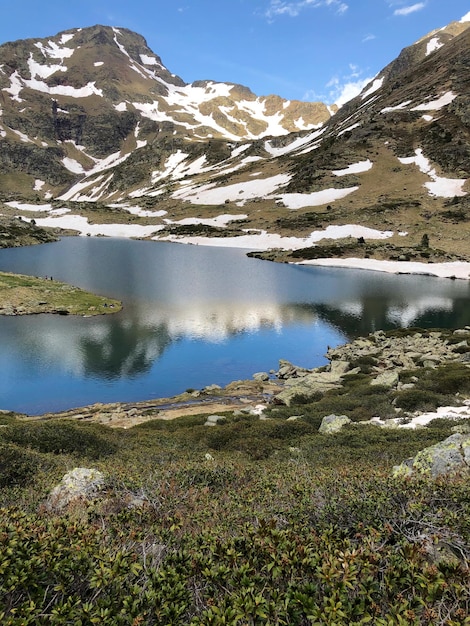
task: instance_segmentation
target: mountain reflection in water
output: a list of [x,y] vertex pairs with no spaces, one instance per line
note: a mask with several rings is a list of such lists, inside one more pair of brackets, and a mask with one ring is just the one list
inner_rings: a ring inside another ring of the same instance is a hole
[[295,266],[271,263],[247,258],[242,250],[111,239],[67,238],[55,244],[0,251],[0,270],[51,276],[97,292],[122,299],[125,307],[121,313],[95,318],[59,318],[48,315],[0,319],[0,407],[36,414],[90,403],[144,399],[172,395],[189,387],[199,388],[212,383],[224,384],[236,378],[250,378],[255,371],[276,369],[280,358],[286,358],[299,365],[313,367],[324,364],[327,345],[335,345],[358,335],[379,329],[405,326],[454,327],[469,324],[469,285],[465,282],[414,276],[396,276],[372,272]]

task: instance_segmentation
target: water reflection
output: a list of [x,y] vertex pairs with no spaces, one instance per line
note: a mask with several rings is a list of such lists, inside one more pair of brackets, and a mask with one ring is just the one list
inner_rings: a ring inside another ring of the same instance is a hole
[[383,328],[402,326],[460,326],[470,323],[468,283],[427,277],[395,276],[370,272],[282,265],[245,258],[244,251],[121,240],[70,238],[55,244],[0,251],[0,269],[51,276],[124,300],[123,312],[100,318],[59,318],[47,315],[17,318],[0,318],[0,407],[35,413],[98,401],[126,400],[168,395],[214,382],[224,384],[236,378],[250,377],[254,371],[274,369],[280,357],[311,368],[324,363],[325,346],[338,344],[354,336]]

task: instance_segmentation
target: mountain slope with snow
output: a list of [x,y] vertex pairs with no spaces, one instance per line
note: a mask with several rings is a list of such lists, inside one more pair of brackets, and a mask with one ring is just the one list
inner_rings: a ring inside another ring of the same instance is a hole
[[[331,116],[326,106],[316,103],[287,102],[276,96],[258,97],[242,86],[204,81],[188,84],[168,71],[139,35],[123,29],[100,27],[70,31],[46,40],[15,42],[0,47],[0,187],[4,203],[0,213],[34,219],[40,225],[74,229],[82,234],[104,234],[242,246],[255,249],[278,248],[297,250],[347,237],[382,242],[366,251],[380,259],[398,257],[409,261],[444,260],[450,262],[469,256],[470,207],[468,179],[470,175],[470,23],[466,19],[427,35],[405,50],[356,97]],[[343,256],[347,247],[330,249],[328,254]],[[428,249],[421,247],[424,234],[431,243]]]

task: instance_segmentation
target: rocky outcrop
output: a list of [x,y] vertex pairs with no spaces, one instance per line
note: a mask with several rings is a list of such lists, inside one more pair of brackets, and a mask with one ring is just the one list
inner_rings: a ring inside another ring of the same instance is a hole
[[443,363],[453,361],[466,361],[470,350],[470,326],[450,333],[446,332],[410,332],[406,334],[394,336],[383,331],[378,331],[364,338],[360,338],[341,346],[329,349],[326,355],[330,362],[327,366],[310,370],[293,365],[282,359],[279,364],[278,378],[284,381],[284,389],[274,397],[274,402],[290,406],[300,401],[313,401],[331,390],[341,388],[344,377],[366,371],[373,376],[370,384],[400,390],[414,387],[412,383],[400,381],[400,371],[425,367],[434,368]]
[[470,469],[470,434],[455,433],[443,441],[422,450],[413,458],[407,460],[400,465],[394,468],[394,476],[410,476],[414,474],[428,476],[434,478],[456,472]]
[[398,373],[402,370],[423,367],[435,367],[441,363],[462,360],[462,354],[470,345],[470,326],[456,331],[450,336],[445,332],[409,332],[403,335],[392,336],[382,331],[378,331],[366,337],[338,347],[329,349],[326,356],[331,362],[340,361],[356,362],[367,358],[371,371],[377,373],[375,384],[398,385],[399,380],[395,377],[378,377],[386,372]]

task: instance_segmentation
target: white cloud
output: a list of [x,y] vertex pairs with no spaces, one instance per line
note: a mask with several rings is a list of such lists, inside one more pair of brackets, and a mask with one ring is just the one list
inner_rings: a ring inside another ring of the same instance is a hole
[[323,101],[341,106],[359,94],[367,84],[371,81],[373,77],[363,77],[364,71],[353,63],[349,63],[349,73],[341,77],[333,76],[325,86],[328,91],[327,95],[322,98]]
[[363,43],[376,39],[376,36],[372,34],[368,34],[362,39],[362,43]]
[[415,12],[422,10],[426,5],[426,3],[422,2],[420,2],[415,4],[401,8],[397,9],[394,11],[394,15],[399,16],[406,16]]
[[284,0],[271,0],[268,8],[265,12],[265,16],[271,19],[277,16],[287,15],[291,17],[297,17],[304,9],[309,8],[331,7],[335,9],[338,14],[342,15],[349,9],[348,5],[340,0],[298,0],[294,1]]
[[[362,79],[356,81],[350,82],[346,82],[345,84],[337,86],[335,99],[334,103],[338,106],[341,106],[358,95],[362,90],[373,78],[369,77],[368,78]],[[331,95],[336,92],[330,92]]]

